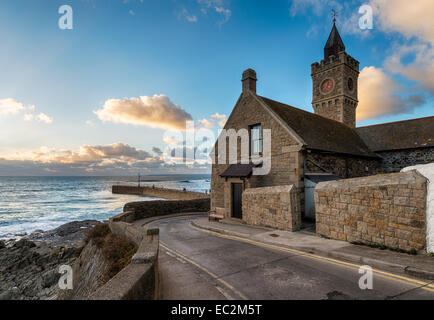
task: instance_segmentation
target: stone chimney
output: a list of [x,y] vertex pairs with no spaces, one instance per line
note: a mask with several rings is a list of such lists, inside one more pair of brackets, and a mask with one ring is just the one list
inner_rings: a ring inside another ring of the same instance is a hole
[[244,71],[242,75],[242,88],[243,92],[247,92],[249,90],[256,94],[256,84],[257,80],[256,73],[253,69],[248,69]]

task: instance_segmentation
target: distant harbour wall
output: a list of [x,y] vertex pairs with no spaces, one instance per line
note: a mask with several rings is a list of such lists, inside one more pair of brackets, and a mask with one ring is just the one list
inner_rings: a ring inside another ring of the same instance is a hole
[[140,195],[144,196],[164,199],[177,200],[187,200],[202,199],[206,199],[210,197],[210,195],[204,193],[171,189],[161,188],[157,188],[142,186],[140,187],[136,186],[114,185],[112,188],[112,194],[123,194]]

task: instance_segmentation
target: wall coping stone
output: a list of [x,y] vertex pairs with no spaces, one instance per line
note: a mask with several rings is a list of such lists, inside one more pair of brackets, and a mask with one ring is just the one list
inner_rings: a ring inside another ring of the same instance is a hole
[[383,185],[395,185],[409,183],[426,183],[427,179],[425,177],[415,170],[412,171],[377,175],[364,177],[347,179],[323,182],[318,183],[315,189],[319,191],[326,189],[340,188],[344,185],[351,187],[369,187]]
[[272,193],[291,192],[297,192],[297,188],[293,185],[284,185],[282,186],[263,187],[257,188],[253,188],[247,189],[243,191],[243,194],[268,194]]

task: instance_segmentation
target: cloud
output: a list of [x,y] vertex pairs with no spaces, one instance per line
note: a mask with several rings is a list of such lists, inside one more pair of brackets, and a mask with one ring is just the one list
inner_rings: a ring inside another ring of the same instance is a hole
[[183,8],[180,13],[179,16],[179,18],[185,18],[188,22],[195,23],[199,20],[198,19],[196,15],[192,14],[190,14],[188,10],[185,8]]
[[375,15],[378,19],[379,28],[387,32],[396,32],[407,38],[412,44],[395,44],[393,50],[393,54],[385,60],[385,68],[391,73],[401,75],[409,79],[419,83],[421,88],[427,90],[434,95],[434,2],[431,0],[422,0],[414,1],[410,3],[406,0],[396,0],[392,1],[382,0],[371,0],[370,4],[374,9]]
[[223,7],[216,7],[214,8],[216,12],[222,14],[224,18],[224,20],[219,23],[221,25],[229,21],[230,17],[232,13],[231,10],[227,9]]
[[34,114],[35,109],[36,109],[34,105],[30,105],[26,106],[22,103],[18,102],[12,98],[8,98],[4,99],[0,99],[0,116],[16,115],[25,112],[23,116],[23,120],[27,122],[33,121],[35,120],[47,124],[51,124],[53,121],[53,119],[44,113],[40,113],[37,115]]
[[139,98],[132,98],[120,100],[118,99],[110,99],[105,102],[102,108],[94,112],[102,122],[107,122],[120,123],[138,125],[145,125],[153,128],[166,129],[172,129],[185,130],[186,121],[192,120],[192,116],[179,106],[172,103],[168,97],[164,95],[155,95],[152,97],[143,96]]
[[47,124],[51,124],[53,121],[53,119],[45,114],[43,113],[36,115],[26,113],[23,118],[25,119],[23,120],[28,122],[36,120],[36,121],[41,122]]
[[210,129],[214,127],[214,123],[211,121],[207,119],[201,119],[203,120],[198,120],[199,123],[205,128]]
[[9,159],[14,160],[26,160],[47,163],[61,163],[65,164],[90,163],[97,163],[106,160],[114,160],[114,159],[126,161],[135,160],[145,160],[151,157],[151,156],[148,152],[135,148],[123,143],[116,143],[109,145],[102,146],[100,145],[94,146],[84,145],[79,148],[79,151],[75,151],[64,149],[57,151],[56,149],[52,149],[45,147],[41,147],[39,151],[36,152],[18,153],[7,158]]
[[380,27],[385,31],[395,31],[400,33],[409,38],[414,37],[418,37],[420,40],[434,44],[434,2],[431,0],[419,0],[410,2],[407,0],[371,0],[370,4],[374,9],[375,16],[378,17]]
[[206,16],[210,10],[214,12],[223,17],[223,20],[222,20],[218,23],[220,26],[225,23],[228,22],[232,14],[232,11],[226,7],[223,0],[197,0],[198,5],[199,3],[201,13]]
[[222,115],[218,113],[217,113],[213,115],[212,114],[212,118],[214,121],[218,121],[218,124],[222,129],[225,125],[227,120],[226,115]]
[[42,122],[47,124],[51,124],[53,121],[53,119],[45,114],[43,113],[41,113],[36,116],[37,121]]
[[338,12],[342,10],[343,6],[338,2],[334,0],[325,1],[323,0],[291,0],[291,5],[289,9],[290,15],[293,17],[301,13],[307,13],[305,12],[313,13],[317,16],[322,15],[325,9],[331,9],[333,8],[338,11]]
[[209,172],[210,166],[197,161],[189,163],[165,163],[162,157],[162,153],[160,149],[156,147],[152,148],[154,155],[147,152],[124,143],[114,143],[116,144],[94,146],[84,145],[80,147],[78,151],[70,150],[58,150],[46,147],[41,147],[38,151],[19,152],[6,156],[0,156],[0,175],[94,175],[114,175],[137,174],[138,171],[150,174],[161,173],[174,173],[191,172],[189,169],[199,170],[201,172]]
[[[427,90],[432,94],[434,94],[434,48],[427,44],[418,43],[413,45],[404,45],[395,49],[393,54],[385,60],[385,67],[389,72],[402,75],[411,80],[418,82],[421,88]],[[414,59],[410,62],[406,64],[402,61],[409,56],[414,56]]]
[[11,98],[8,98],[4,99],[0,99],[0,115],[10,115],[17,114],[22,111],[30,108],[34,108],[34,106],[26,107],[22,104]]
[[361,121],[362,120],[371,119],[387,115],[407,113],[412,111],[417,107],[425,103],[424,95],[411,95],[407,97],[403,97],[397,93],[404,91],[404,88],[400,87],[394,79],[386,74],[383,69],[370,66],[372,67],[366,67],[361,71],[359,79],[359,104],[357,110],[357,120]]
[[213,115],[212,114],[211,119],[202,119],[197,121],[202,125],[202,127],[206,129],[210,129],[214,128],[216,122],[222,129],[225,125],[227,120],[226,117],[226,115],[222,115],[218,113],[217,113]]

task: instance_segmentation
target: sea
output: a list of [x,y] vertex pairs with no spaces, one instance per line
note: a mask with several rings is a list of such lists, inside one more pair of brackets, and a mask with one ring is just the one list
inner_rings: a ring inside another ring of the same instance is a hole
[[[126,203],[136,201],[151,201],[157,199],[147,197],[131,195],[116,195],[111,192],[112,185],[138,185],[138,177],[0,177],[0,239],[14,239],[19,238],[38,230],[48,231],[66,223],[74,221],[91,220],[104,221],[117,214],[122,212],[123,207]],[[210,186],[210,175],[158,175],[154,176],[141,176],[140,185],[201,192],[209,192]]]

